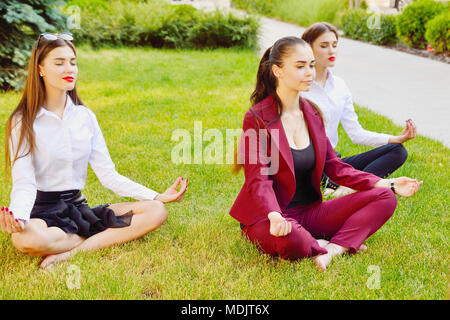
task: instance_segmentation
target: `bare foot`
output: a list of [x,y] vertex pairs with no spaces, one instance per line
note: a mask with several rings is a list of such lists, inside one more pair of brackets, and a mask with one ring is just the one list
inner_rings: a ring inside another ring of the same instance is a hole
[[344,186],[340,186],[333,194],[332,196],[336,198],[340,197],[356,192],[356,191],[350,188]]
[[41,268],[43,269],[47,269],[51,268],[57,263],[59,263],[69,259],[71,256],[72,255],[71,251],[67,251],[62,253],[49,255],[44,258],[40,265]]
[[320,247],[325,248],[325,246],[330,242],[324,239],[318,239],[317,241]]
[[316,266],[322,271],[326,271],[327,266],[330,264],[332,258],[330,254],[322,254],[313,258],[314,261]]
[[363,244],[362,244],[358,250],[359,251],[363,252],[367,251],[367,246]]

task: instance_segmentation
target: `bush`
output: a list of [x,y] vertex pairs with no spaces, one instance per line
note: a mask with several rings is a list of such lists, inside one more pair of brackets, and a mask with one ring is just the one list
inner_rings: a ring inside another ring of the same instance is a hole
[[307,27],[313,23],[323,21],[339,26],[341,20],[340,17],[342,13],[348,6],[348,0],[323,0],[319,1],[315,0],[282,0],[233,0],[232,4],[238,8],[243,9],[251,13],[257,13],[281,19],[281,20],[294,23],[298,25]]
[[[74,30],[74,38],[76,43],[88,43],[94,47],[109,46],[144,46],[178,48],[189,48],[238,47],[255,48],[257,41],[257,34],[259,27],[258,21],[253,17],[242,18],[231,14],[224,14],[218,11],[210,13],[206,13],[188,5],[170,5],[162,1],[155,0],[143,2],[112,1],[108,2],[97,0],[104,4],[93,7],[88,3],[80,5],[82,13],[81,29]],[[68,3],[71,4],[84,3],[86,0],[79,0]]]
[[204,16],[199,23],[194,26],[189,30],[188,37],[189,41],[194,44],[195,47],[230,47],[234,46],[252,48],[256,48],[257,44],[257,32],[259,28],[259,25],[255,19],[251,18],[242,19],[232,15],[226,16],[218,12],[216,12]]
[[237,8],[240,9],[245,10],[251,13],[257,13],[271,16],[274,11],[274,8],[276,4],[276,0],[232,0],[232,6]]
[[341,25],[345,35],[353,39],[359,40],[363,40],[368,41],[369,39],[369,29],[367,24],[367,20],[369,16],[365,10],[361,9],[348,9],[342,17]]
[[25,1],[23,0],[2,0],[0,4],[0,90],[15,89],[20,89],[23,85],[26,74],[26,65],[29,59],[33,43],[36,41],[40,33],[46,32],[65,31],[66,18],[58,8],[61,3],[60,1],[44,0]]
[[386,45],[395,43],[397,40],[396,35],[395,16],[370,13],[362,9],[350,9],[342,16],[342,27],[345,35],[353,39],[369,41],[379,45]]
[[379,45],[389,45],[397,43],[396,26],[396,17],[393,15],[382,15],[378,16],[380,17],[379,23],[380,21],[380,28],[370,29],[369,34],[369,41]]
[[425,38],[431,45],[437,53],[441,53],[448,54],[449,50],[448,46],[450,42],[450,13],[447,11],[437,16],[431,20],[426,23],[426,29]]
[[397,16],[396,25],[396,30],[398,38],[403,41],[406,45],[422,49],[426,47],[427,42],[425,38],[425,33],[426,31],[425,26],[427,22],[448,8],[446,4],[440,2],[436,2],[432,0],[418,0],[407,6],[400,15]]

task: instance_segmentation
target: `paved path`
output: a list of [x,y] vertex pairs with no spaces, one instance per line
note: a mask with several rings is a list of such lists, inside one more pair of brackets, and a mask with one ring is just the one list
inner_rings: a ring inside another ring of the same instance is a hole
[[[370,109],[389,118],[398,125],[403,126],[406,119],[413,118],[418,128],[418,133],[442,142],[445,146],[450,147],[450,81],[450,65],[437,61],[349,39],[340,38],[336,67],[332,71],[344,79],[352,92],[354,102]],[[279,38],[286,36],[300,36],[305,29],[294,25],[267,18],[262,18],[262,25],[259,38],[260,48],[260,55]],[[229,9],[229,0],[196,0],[197,5],[212,6],[212,2],[222,8]],[[398,134],[401,132],[385,132],[391,134]],[[187,3],[192,1],[181,1]]]

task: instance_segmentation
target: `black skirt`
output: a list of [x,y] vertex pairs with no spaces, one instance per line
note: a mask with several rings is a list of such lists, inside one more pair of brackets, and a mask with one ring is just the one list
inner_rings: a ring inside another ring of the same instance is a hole
[[76,234],[87,238],[108,228],[116,228],[125,227],[130,225],[133,213],[132,211],[120,216],[116,216],[113,210],[108,208],[109,204],[105,204],[94,207],[89,207],[86,199],[82,194],[80,190],[70,190],[58,192],[49,192],[37,191],[36,199],[31,214],[30,218],[36,218],[44,220],[48,227],[57,227],[68,233]]

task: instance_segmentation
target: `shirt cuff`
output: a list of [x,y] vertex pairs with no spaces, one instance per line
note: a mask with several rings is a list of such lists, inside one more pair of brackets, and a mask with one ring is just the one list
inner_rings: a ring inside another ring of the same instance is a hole
[[19,207],[17,207],[12,204],[10,204],[9,209],[9,211],[13,213],[15,219],[20,219],[25,221],[29,221],[30,219],[30,214],[31,212],[25,208]]
[[141,195],[139,197],[140,199],[138,200],[154,200],[159,193],[155,191],[148,188],[145,188],[145,190],[143,190]]

